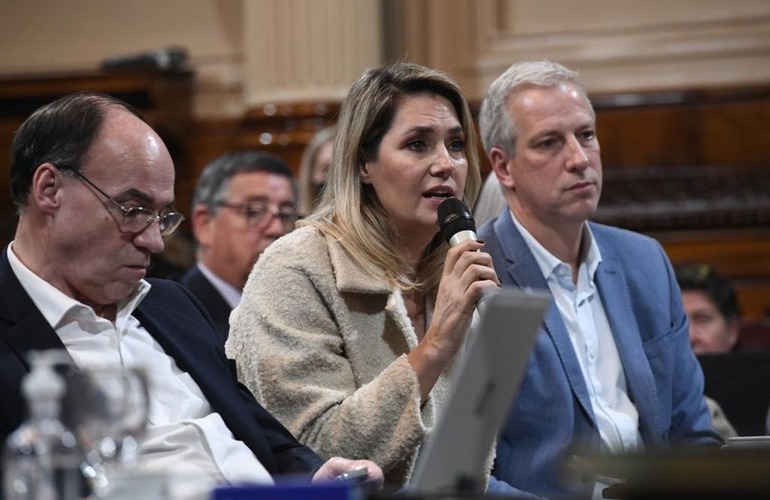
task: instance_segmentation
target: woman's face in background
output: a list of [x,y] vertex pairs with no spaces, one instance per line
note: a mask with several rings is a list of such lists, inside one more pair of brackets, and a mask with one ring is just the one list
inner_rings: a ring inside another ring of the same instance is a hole
[[334,143],[333,139],[323,144],[318,150],[313,162],[311,178],[312,183],[316,186],[323,186],[326,180],[332,157],[333,143]]

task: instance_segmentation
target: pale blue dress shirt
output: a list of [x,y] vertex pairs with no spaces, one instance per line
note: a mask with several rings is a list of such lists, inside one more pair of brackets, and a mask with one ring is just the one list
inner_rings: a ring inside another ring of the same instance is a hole
[[601,254],[588,225],[584,225],[582,244],[582,257],[578,271],[577,283],[573,283],[571,266],[561,261],[540,244],[520,223],[511,211],[513,221],[533,254],[547,282],[568,332],[586,384],[603,448],[612,453],[630,452],[642,448],[642,440],[638,429],[639,423],[638,411],[629,397],[624,371],[612,332],[594,280],[595,273],[602,260]]

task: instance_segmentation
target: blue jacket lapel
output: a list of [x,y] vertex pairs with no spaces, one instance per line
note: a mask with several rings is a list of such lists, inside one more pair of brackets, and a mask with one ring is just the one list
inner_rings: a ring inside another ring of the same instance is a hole
[[613,334],[624,371],[630,398],[634,401],[639,414],[641,429],[656,429],[655,423],[660,417],[657,405],[648,403],[657,401],[655,382],[651,368],[646,357],[639,354],[645,352],[642,343],[642,338],[629,296],[624,273],[613,250],[602,245],[601,234],[593,233],[602,254],[602,262],[597,270],[596,277],[597,287]]
[[[507,210],[494,221],[494,232],[498,239],[499,247],[498,251],[504,256],[507,267],[504,274],[499,277],[504,284],[512,284],[524,289],[535,289],[548,290],[548,285],[535,259],[515,225]],[[544,329],[551,339],[560,359],[572,390],[579,403],[591,420],[595,421],[594,415],[588,392],[579,363],[573,348],[565,325],[561,317],[555,302],[551,302],[544,318]]]

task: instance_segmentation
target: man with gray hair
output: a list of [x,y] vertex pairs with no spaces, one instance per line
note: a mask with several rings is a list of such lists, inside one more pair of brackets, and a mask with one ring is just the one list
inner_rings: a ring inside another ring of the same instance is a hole
[[229,328],[229,315],[240,299],[243,287],[253,266],[263,251],[273,242],[293,229],[296,217],[297,186],[290,167],[282,160],[268,153],[251,150],[241,150],[227,153],[215,159],[204,168],[198,180],[191,210],[191,224],[197,244],[197,263],[179,279],[204,305],[216,323],[223,342],[227,339]]
[[587,221],[597,209],[602,183],[602,168],[593,108],[577,73],[555,63],[544,61],[514,64],[490,85],[480,111],[480,128],[484,147],[496,176],[502,186],[507,205],[501,213],[478,230],[503,285],[549,290],[555,299],[548,310],[524,380],[499,440],[494,475],[519,489],[546,496],[598,495],[603,485],[593,480],[564,474],[574,449],[589,453],[623,453],[680,445],[720,445],[703,398],[703,375],[689,345],[688,322],[671,265],[661,246],[652,238]]

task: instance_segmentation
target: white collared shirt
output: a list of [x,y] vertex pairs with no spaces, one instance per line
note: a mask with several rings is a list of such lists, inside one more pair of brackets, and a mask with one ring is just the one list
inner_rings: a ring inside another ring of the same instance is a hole
[[115,322],[97,316],[92,308],[68,296],[32,272],[14,255],[11,243],[8,253],[10,265],[22,286],[61,340],[78,367],[82,369],[108,367],[135,367],[144,369],[149,383],[149,406],[147,431],[140,443],[140,469],[155,471],[172,471],[176,474],[205,475],[211,478],[213,483],[230,483],[245,481],[272,484],[273,480],[268,472],[246,445],[235,438],[218,413],[214,412],[201,390],[189,374],[181,370],[132,314],[152,286],[142,279],[132,294],[118,305]]
[[582,243],[584,256],[578,270],[577,284],[573,283],[571,266],[561,261],[540,244],[519,222],[510,211],[514,223],[532,252],[547,282],[566,327],[588,391],[603,447],[607,451],[615,453],[634,451],[643,445],[638,428],[638,411],[629,397],[624,371],[611,328],[594,280],[596,271],[603,258],[588,225],[584,225]]
[[196,265],[201,272],[211,283],[214,287],[223,297],[232,309],[236,307],[240,301],[242,295],[242,291],[233,286],[215,274],[204,264],[199,261]]

